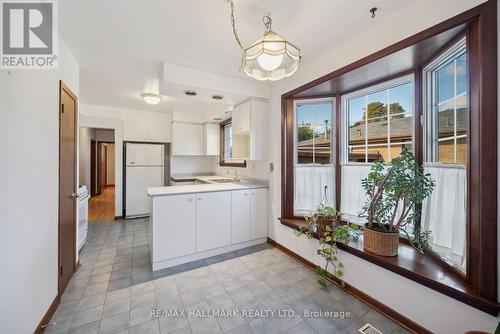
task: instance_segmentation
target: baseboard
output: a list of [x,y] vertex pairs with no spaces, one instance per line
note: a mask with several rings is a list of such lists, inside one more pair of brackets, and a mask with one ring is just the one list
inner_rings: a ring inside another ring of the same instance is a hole
[[115,216],[114,220],[123,220],[124,218],[124,216]]
[[[432,334],[432,332],[392,309],[358,289],[345,282],[344,290],[353,296],[371,307],[402,327],[414,333],[421,334]],[[286,254],[294,258],[315,272],[316,265],[282,245],[272,239],[268,238],[268,242],[276,248]],[[338,280],[330,279],[332,283],[340,288],[340,284]]]
[[50,320],[51,319],[60,303],[60,299],[59,295],[56,295],[56,296],[52,302],[44,316],[38,325],[34,332],[34,334],[39,334],[43,333]]

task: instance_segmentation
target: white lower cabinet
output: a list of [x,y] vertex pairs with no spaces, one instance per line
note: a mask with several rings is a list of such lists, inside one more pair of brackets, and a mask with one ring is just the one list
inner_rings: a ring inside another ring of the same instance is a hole
[[267,189],[251,189],[250,191],[250,239],[267,238]]
[[152,260],[153,270],[158,270],[224,253],[246,247],[266,242],[267,232],[267,189],[251,189],[159,196],[152,197],[152,211],[150,227],[150,236],[152,240]]
[[168,196],[153,197],[153,204],[152,219],[154,224],[153,237],[153,262],[176,257],[192,254],[196,252],[196,241],[194,236],[196,232],[195,209],[195,194]]
[[231,217],[232,225],[232,234],[231,243],[235,244],[243,242],[250,240],[250,201],[249,190],[240,190],[231,192],[232,200],[232,219]]
[[231,192],[222,192],[202,193],[196,194],[196,251],[200,252],[221,247],[227,246],[231,244]]

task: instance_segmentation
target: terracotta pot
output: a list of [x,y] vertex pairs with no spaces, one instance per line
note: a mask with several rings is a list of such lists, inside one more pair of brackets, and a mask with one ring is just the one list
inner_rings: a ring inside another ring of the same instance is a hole
[[399,242],[399,232],[384,232],[374,229],[369,228],[366,223],[363,230],[364,234],[364,250],[378,255],[385,256],[397,256],[398,252]]
[[316,231],[320,237],[323,237],[326,230],[326,226],[331,226],[329,227],[333,228],[334,221],[331,219],[330,219],[323,217],[319,216],[321,217],[317,217],[316,222]]

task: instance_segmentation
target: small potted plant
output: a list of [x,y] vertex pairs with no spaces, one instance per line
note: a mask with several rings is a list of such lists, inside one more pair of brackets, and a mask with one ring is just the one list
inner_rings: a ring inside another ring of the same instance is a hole
[[306,217],[306,226],[298,230],[297,236],[305,235],[310,239],[316,236],[319,240],[320,247],[317,250],[317,254],[325,259],[325,265],[322,267],[317,265],[316,272],[318,275],[318,283],[325,288],[327,287],[327,280],[337,278],[343,287],[344,283],[342,279],[344,271],[344,267],[343,263],[339,261],[337,243],[347,243],[353,239],[358,239],[357,226],[341,222],[342,213],[333,208],[321,203],[310,215]]
[[368,197],[367,201],[360,216],[368,218],[364,228],[364,249],[375,254],[385,256],[396,256],[398,252],[400,231],[406,233],[412,243],[421,253],[428,245],[429,232],[423,232],[419,229],[415,229],[413,239],[408,236],[407,227],[415,227],[415,222],[419,219],[420,215],[418,207],[426,197],[430,195],[434,187],[434,182],[429,178],[431,174],[425,174],[422,168],[418,165],[414,156],[409,150],[403,149],[402,153],[391,161],[390,166],[380,162],[374,162],[368,177],[362,180],[362,185]]

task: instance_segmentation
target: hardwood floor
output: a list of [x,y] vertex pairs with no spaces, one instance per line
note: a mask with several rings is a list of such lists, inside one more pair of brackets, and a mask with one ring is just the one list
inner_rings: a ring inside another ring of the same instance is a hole
[[97,196],[92,197],[89,201],[89,222],[102,221],[106,221],[113,220],[115,216],[115,186],[105,186],[103,190],[102,194]]

